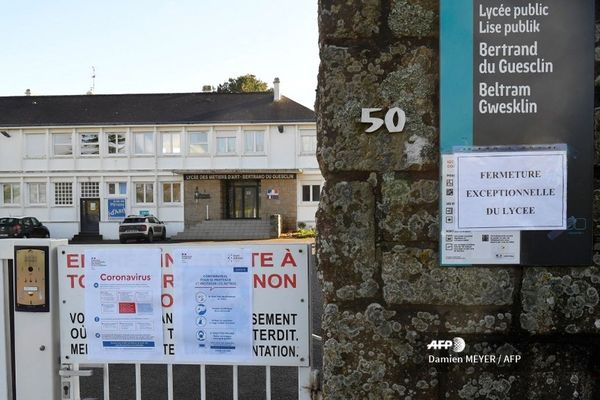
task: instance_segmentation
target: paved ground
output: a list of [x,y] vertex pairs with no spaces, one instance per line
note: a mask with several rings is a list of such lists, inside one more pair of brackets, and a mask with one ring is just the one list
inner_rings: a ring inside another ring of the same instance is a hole
[[[174,381],[174,400],[196,400],[200,398],[200,367],[196,365],[175,365],[173,369]],[[135,370],[133,365],[110,365],[110,400],[135,400]],[[142,370],[142,400],[167,400],[167,367],[163,365],[143,365]],[[239,367],[239,398],[243,400],[265,399],[265,367]],[[212,400],[231,399],[233,394],[232,383],[232,368],[227,366],[207,366],[207,399]],[[297,398],[297,369],[289,367],[275,367],[271,369],[272,389],[272,400],[292,400]],[[316,271],[311,271],[312,310],[313,334],[321,336],[322,299]],[[81,399],[103,399],[102,369],[97,369],[92,377],[81,379]],[[321,341],[313,338],[312,364],[315,369],[322,370],[322,350]],[[314,239],[275,239],[271,240],[250,241],[254,243],[313,243]],[[118,241],[102,241],[101,243],[118,243]],[[226,242],[229,243],[249,243],[245,242]]]

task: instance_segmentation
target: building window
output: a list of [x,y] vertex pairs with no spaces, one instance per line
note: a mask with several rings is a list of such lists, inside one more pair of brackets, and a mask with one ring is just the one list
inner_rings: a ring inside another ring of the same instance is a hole
[[35,205],[46,204],[47,200],[46,193],[46,183],[28,183],[29,201],[30,205]]
[[54,187],[55,205],[73,205],[72,186],[72,182],[55,182]]
[[152,132],[139,132],[134,134],[134,150],[135,154],[154,154],[154,137]]
[[56,133],[52,135],[53,145],[53,152],[54,156],[69,156],[73,154],[72,143],[72,135],[69,133]]
[[153,183],[136,183],[136,204],[154,203],[153,194]]
[[19,205],[21,202],[20,187],[20,183],[2,183],[3,189],[3,200],[5,205]]
[[181,151],[181,137],[179,132],[161,132],[162,144],[162,154],[179,154]]
[[107,147],[108,154],[126,154],[126,135],[122,133],[108,133],[107,136]]
[[99,135],[95,133],[85,133],[80,135],[80,155],[84,156],[89,155],[99,155]]
[[189,132],[189,154],[207,154],[209,150],[208,143],[208,132]]
[[308,134],[306,135],[301,135],[301,153],[314,155],[316,152],[316,148],[317,140],[316,135]]
[[302,201],[305,202],[318,202],[320,199],[321,186],[319,185],[302,185]]
[[264,153],[264,131],[244,131],[245,149],[245,153]]
[[127,193],[127,183],[125,182],[112,182],[107,184],[108,194],[111,195],[126,195]]
[[25,140],[26,158],[46,158],[46,141],[45,134],[24,134]]
[[99,182],[81,182],[81,198],[98,198],[100,197],[99,186]]
[[163,191],[163,203],[181,203],[181,183],[163,183],[162,187]]
[[235,154],[236,150],[236,136],[235,135],[231,136],[220,136],[216,138],[217,150],[217,154]]

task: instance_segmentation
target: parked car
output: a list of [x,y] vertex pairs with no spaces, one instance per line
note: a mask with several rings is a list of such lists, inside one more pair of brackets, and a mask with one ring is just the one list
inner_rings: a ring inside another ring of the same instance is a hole
[[130,240],[145,240],[148,242],[152,242],[155,238],[159,238],[162,240],[166,240],[166,228],[163,222],[162,222],[152,215],[145,216],[133,215],[129,215],[119,224],[119,239],[122,244]]
[[31,237],[46,238],[50,237],[49,229],[45,226],[35,217],[29,217],[4,217],[0,218],[0,238],[29,238]]

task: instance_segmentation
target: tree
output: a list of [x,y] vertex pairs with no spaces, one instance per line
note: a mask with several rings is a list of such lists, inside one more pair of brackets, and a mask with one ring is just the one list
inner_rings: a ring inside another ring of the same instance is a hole
[[217,86],[217,93],[232,93],[255,92],[267,92],[273,90],[268,88],[268,84],[256,78],[256,76],[252,74],[247,74],[235,78],[231,78],[226,82]]

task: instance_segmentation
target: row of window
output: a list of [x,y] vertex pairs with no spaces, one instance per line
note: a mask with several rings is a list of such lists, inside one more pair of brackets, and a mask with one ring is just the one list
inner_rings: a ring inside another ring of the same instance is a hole
[[[130,152],[135,155],[155,155],[155,132],[131,132],[131,146],[128,146],[128,135],[124,132],[105,133],[103,137],[100,133],[78,133],[78,147],[76,149],[73,144],[73,135],[69,133],[55,133],[51,134],[52,155],[56,157],[69,156],[76,154],[83,156],[97,156],[101,154],[101,148],[104,148],[103,154],[110,156],[126,155]],[[215,155],[238,155],[238,139],[237,131],[218,131],[214,137],[215,145]],[[158,133],[159,141],[159,154],[174,155],[182,154],[183,147],[181,131],[165,131]],[[187,131],[187,155],[210,155],[209,141],[211,137],[208,131]],[[26,158],[46,158],[47,147],[44,133],[28,133],[24,135],[25,140]],[[243,130],[243,154],[265,154],[265,131],[258,131]],[[315,154],[316,148],[316,134],[308,129],[306,134],[300,134],[300,150],[302,154]]]
[[[30,182],[26,183],[29,205],[47,205],[47,183]],[[73,205],[73,182],[54,182],[54,205]],[[166,182],[161,184],[162,188],[162,204],[174,204],[181,203],[181,182]],[[148,182],[134,183],[135,189],[135,204],[154,204],[154,183]],[[2,187],[4,205],[21,205],[21,183],[0,183]],[[321,185],[302,185],[302,202],[318,202],[320,198]],[[80,182],[80,188],[81,198],[100,198],[99,182]],[[111,182],[106,184],[108,196],[127,196],[127,182]]]
[[[26,183],[26,187],[28,195],[28,204],[33,205],[40,206],[48,204],[47,183],[30,182]],[[61,206],[64,205],[73,205],[73,182],[53,182],[54,192],[53,205]],[[181,203],[182,196],[181,193],[182,186],[180,182],[166,182],[161,184],[162,192],[162,204],[176,204]],[[22,205],[21,183],[0,183],[2,187],[4,205]],[[140,182],[134,184],[135,188],[135,200],[136,204],[154,204],[154,183],[148,182]],[[81,198],[100,198],[99,182],[81,182],[80,190]],[[127,195],[127,182],[112,182],[107,184],[107,191],[108,195],[117,196],[123,196]]]

